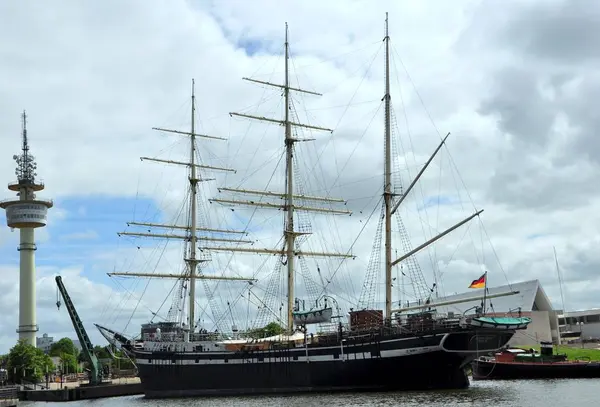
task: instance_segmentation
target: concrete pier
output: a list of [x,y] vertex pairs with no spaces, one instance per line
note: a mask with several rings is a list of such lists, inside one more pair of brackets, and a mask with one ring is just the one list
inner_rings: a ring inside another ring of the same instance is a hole
[[18,397],[18,392],[16,387],[0,387],[0,407],[17,407],[19,402]]
[[90,386],[86,384],[70,383],[62,388],[58,388],[54,386],[47,390],[26,390],[18,392],[18,399],[24,401],[63,402],[81,400],[136,395],[142,395],[143,391],[142,386],[138,378],[131,378],[124,383],[117,380],[100,385]]

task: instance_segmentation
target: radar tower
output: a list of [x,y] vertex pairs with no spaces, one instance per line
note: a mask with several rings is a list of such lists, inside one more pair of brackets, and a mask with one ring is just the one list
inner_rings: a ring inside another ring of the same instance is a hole
[[27,127],[27,116],[25,110],[22,114],[22,150],[20,155],[14,155],[13,158],[17,164],[16,172],[17,181],[9,184],[8,189],[17,193],[17,198],[8,199],[0,202],[0,208],[6,209],[6,218],[9,228],[16,228],[20,230],[20,243],[17,249],[20,253],[19,316],[19,325],[17,331],[19,338],[36,347],[36,334],[38,327],[36,320],[35,257],[36,247],[34,229],[46,226],[48,209],[53,206],[53,201],[37,198],[36,193],[44,189],[44,183],[35,180],[37,166],[34,156],[30,154],[28,142]]

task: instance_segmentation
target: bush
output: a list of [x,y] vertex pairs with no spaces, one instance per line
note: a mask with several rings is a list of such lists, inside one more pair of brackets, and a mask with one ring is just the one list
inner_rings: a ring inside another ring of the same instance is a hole
[[43,353],[43,351],[27,343],[23,340],[19,340],[17,344],[11,349],[7,357],[7,370],[9,381],[15,383],[19,383],[23,381],[36,382],[40,381],[45,374],[54,370],[54,366],[49,356]]

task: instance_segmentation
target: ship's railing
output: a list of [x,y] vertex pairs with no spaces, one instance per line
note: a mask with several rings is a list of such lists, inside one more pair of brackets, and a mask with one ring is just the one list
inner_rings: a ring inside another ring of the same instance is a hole
[[[390,335],[413,334],[421,332],[428,332],[442,330],[456,330],[460,329],[462,323],[469,319],[464,316],[459,316],[435,313],[433,312],[425,312],[416,314],[404,315],[399,318],[394,318],[390,325],[384,325],[383,321],[375,322],[353,326],[347,323],[341,325],[344,337],[353,338],[368,335]],[[320,330],[319,333],[325,336],[334,335],[335,331],[339,333],[339,323],[335,326],[331,326]]]
[[196,333],[190,334],[190,340],[193,341],[215,341],[221,339],[222,334],[211,332],[199,332],[201,333]]
[[389,334],[410,333],[443,329],[455,329],[459,327],[464,317],[437,313],[420,313],[422,314],[404,315],[399,318],[394,318],[390,326],[384,326],[382,321],[377,322],[373,321],[354,326],[349,323],[341,323],[319,324],[317,331],[319,336],[339,334],[340,327],[345,336],[360,334],[363,332],[377,332]]
[[[329,322],[331,323],[327,323],[319,324],[317,330],[318,333],[332,333],[339,332],[339,328],[340,324],[339,322]],[[345,329],[349,327],[349,324],[345,323],[342,323],[342,328]]]
[[457,327],[459,326],[463,318],[459,317],[453,317],[451,318],[446,315],[427,313],[421,313],[417,314],[412,314],[401,316],[395,320],[395,324],[406,329],[413,331],[419,331],[437,329],[445,329]]
[[[368,325],[352,326],[348,323],[331,322],[318,325],[316,335],[307,334],[308,344],[318,337],[318,343],[334,341],[339,341],[340,328],[344,338],[351,340],[358,340],[363,337],[395,335],[411,334],[444,330],[444,331],[459,330],[462,324],[476,315],[463,315],[445,314],[434,312],[423,312],[421,313],[407,314],[393,319],[391,325],[384,326],[382,322],[373,322]],[[245,337],[243,333],[239,333],[229,335],[216,332],[203,331],[188,334],[191,342],[217,341],[229,336],[243,338]],[[183,342],[185,338],[183,331],[162,333],[159,338],[144,334],[144,340],[155,342]]]
[[[141,336],[144,341],[163,342],[180,342],[184,340],[184,335],[181,331],[176,333],[161,333],[159,337],[155,334],[149,333],[145,333]],[[217,340],[222,339],[222,335],[218,333],[213,333],[209,332],[205,333],[190,333],[190,341],[213,341]]]

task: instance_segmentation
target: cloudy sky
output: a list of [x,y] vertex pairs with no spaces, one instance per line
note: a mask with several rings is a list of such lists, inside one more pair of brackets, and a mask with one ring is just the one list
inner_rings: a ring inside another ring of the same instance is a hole
[[[353,214],[325,221],[321,214],[297,220],[302,228],[312,223],[311,250],[351,252],[358,258],[341,263],[328,259],[306,262],[314,283],[325,283],[347,308],[359,300],[376,231],[383,172],[383,117],[384,63],[382,45],[385,11],[390,13],[395,188],[406,187],[446,133],[452,135],[400,212],[413,247],[482,208],[486,211],[477,219],[416,257],[428,287],[437,281],[440,295],[461,292],[486,269],[492,285],[539,278],[556,308],[563,308],[552,249],[555,245],[564,282],[565,307],[570,310],[597,307],[599,253],[596,226],[600,220],[597,178],[600,173],[594,129],[598,128],[593,101],[600,93],[596,39],[600,9],[590,1],[328,1],[166,1],[53,2],[52,6],[30,1],[0,3],[0,141],[0,185],[15,180],[13,156],[20,148],[20,113],[26,108],[31,148],[38,161],[38,177],[48,186],[42,196],[54,199],[48,227],[37,231],[37,302],[40,333],[75,337],[65,310],[57,310],[54,276],[60,273],[94,341],[100,343],[93,321],[135,333],[155,313],[166,317],[174,281],[108,278],[106,272],[179,272],[181,252],[176,243],[116,237],[130,220],[177,223],[185,190],[185,170],[173,166],[140,162],[139,156],[186,161],[187,138],[151,131],[152,126],[189,130],[191,78],[196,82],[198,128],[228,141],[199,141],[203,164],[236,168],[236,174],[206,174],[217,180],[203,187],[203,200],[215,196],[217,186],[277,190],[283,186],[282,129],[229,116],[230,111],[281,118],[281,97],[277,90],[244,82],[241,77],[282,82],[284,22],[289,22],[292,85],[321,92],[324,96],[293,95],[299,121],[333,129],[334,133],[299,131],[298,137],[317,139],[299,144],[296,151],[299,192],[345,198]],[[0,306],[0,351],[6,351],[15,341],[18,322],[18,231],[0,227]],[[248,238],[258,247],[277,247],[282,223],[282,212],[252,210],[202,203],[203,221],[215,227],[242,227],[252,218]],[[215,266],[205,272],[257,277],[256,296],[264,294],[276,263],[263,257],[213,255]],[[244,327],[248,288],[242,283],[209,283],[221,320]],[[199,316],[209,328],[216,317],[208,309],[204,285],[198,284]],[[396,271],[395,300],[414,297],[410,283]],[[374,300],[381,307],[382,276],[379,272]],[[395,254],[405,252],[395,224]]]

